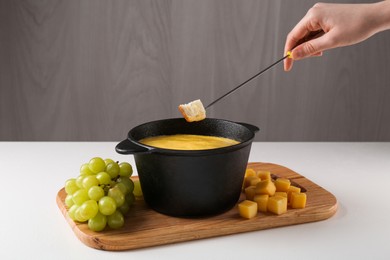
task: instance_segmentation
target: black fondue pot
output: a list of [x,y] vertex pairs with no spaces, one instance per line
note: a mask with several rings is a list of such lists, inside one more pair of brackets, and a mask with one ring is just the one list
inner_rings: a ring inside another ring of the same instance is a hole
[[[167,215],[181,217],[200,217],[220,214],[232,208],[237,202],[240,196],[243,180],[254,135],[260,129],[255,126],[244,123],[238,123],[220,119],[207,118],[201,121],[189,123],[182,118],[175,118],[150,122],[137,126],[129,131],[127,139],[119,143],[116,147],[117,152],[123,154],[133,154],[135,161],[145,201],[153,210]],[[233,139],[241,143],[227,147],[205,150],[175,150],[158,148],[145,145],[137,141],[147,137],[163,135],[173,135],[175,134],[191,134],[223,137]]]

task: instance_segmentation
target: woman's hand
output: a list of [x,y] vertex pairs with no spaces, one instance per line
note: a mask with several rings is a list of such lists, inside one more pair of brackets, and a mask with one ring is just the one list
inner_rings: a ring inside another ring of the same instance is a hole
[[332,4],[318,3],[314,5],[288,35],[286,40],[284,52],[291,51],[291,58],[285,59],[284,64],[285,71],[291,70],[293,64],[293,60],[299,60],[304,58],[322,55],[323,51],[334,48],[355,44],[364,40],[376,33],[383,30],[390,29],[390,0],[372,4]]

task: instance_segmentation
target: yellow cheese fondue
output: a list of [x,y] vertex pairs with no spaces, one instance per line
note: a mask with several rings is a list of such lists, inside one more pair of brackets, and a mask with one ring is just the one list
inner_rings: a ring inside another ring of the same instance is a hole
[[139,140],[140,143],[150,146],[161,148],[177,150],[202,150],[219,148],[234,145],[240,143],[232,139],[221,137],[200,135],[180,134],[175,135],[163,135],[159,136],[149,137]]

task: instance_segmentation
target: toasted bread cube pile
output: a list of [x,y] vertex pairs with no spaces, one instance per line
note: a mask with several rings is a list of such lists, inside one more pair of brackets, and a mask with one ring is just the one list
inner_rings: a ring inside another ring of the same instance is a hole
[[257,214],[257,203],[249,200],[245,200],[238,204],[239,212],[240,216],[244,218],[250,219],[256,216]]
[[[249,219],[255,217],[258,212],[269,212],[278,215],[286,213],[288,208],[297,209],[301,209],[306,207],[307,195],[301,192],[301,188],[296,186],[292,185],[290,180],[285,178],[277,178],[273,181],[270,171],[255,171],[254,169],[248,168],[245,173],[243,184],[243,190],[246,200],[238,204],[239,214],[243,217]],[[256,207],[256,213],[252,212]]]

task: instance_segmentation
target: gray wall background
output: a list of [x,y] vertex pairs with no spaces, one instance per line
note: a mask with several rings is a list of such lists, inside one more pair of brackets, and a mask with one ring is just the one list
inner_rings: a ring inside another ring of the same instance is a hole
[[[124,139],[129,129],[147,121],[180,116],[176,106],[199,98],[206,104],[239,84],[282,56],[286,35],[316,1],[248,0],[125,0],[108,1],[96,0],[56,0],[40,1],[0,0],[0,141],[35,141],[116,141]],[[255,124],[261,128],[256,140],[261,141],[390,141],[390,32],[383,32],[360,44],[326,52],[323,57],[296,62],[292,72],[285,73],[281,64],[264,74],[236,93],[217,104],[208,111],[208,116]]]

